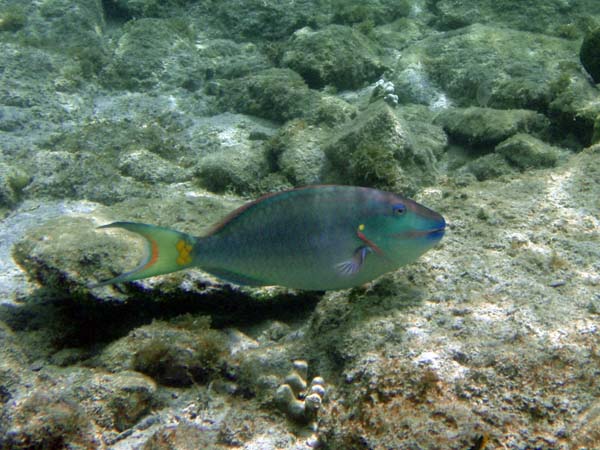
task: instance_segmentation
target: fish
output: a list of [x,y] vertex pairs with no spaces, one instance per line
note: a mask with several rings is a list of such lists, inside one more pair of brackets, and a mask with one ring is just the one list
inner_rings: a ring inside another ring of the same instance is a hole
[[277,285],[295,289],[314,291],[340,290],[363,285],[414,260],[437,244],[443,237],[446,225],[445,219],[438,213],[412,200],[397,194],[366,187],[335,185],[311,185],[265,195],[234,210],[203,236],[197,237],[167,228],[136,222],[114,222],[98,228],[120,228],[137,234],[146,239],[147,254],[139,266],[114,278],[97,283],[94,287],[132,281],[194,267],[233,284],[251,286],[266,286]]

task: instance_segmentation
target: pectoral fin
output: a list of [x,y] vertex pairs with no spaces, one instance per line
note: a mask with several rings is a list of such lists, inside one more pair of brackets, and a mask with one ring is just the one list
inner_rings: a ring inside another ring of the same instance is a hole
[[347,276],[351,276],[359,272],[364,263],[366,259],[367,255],[373,251],[370,247],[366,246],[362,246],[356,249],[351,259],[344,261],[340,263],[335,266],[337,271],[340,275]]

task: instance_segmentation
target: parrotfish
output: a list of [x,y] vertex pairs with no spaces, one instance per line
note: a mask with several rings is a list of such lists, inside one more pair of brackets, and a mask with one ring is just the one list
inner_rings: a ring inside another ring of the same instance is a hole
[[146,238],[147,256],[137,268],[97,285],[126,282],[194,267],[234,284],[254,286],[276,285],[305,290],[335,290],[359,286],[414,260],[439,242],[445,232],[445,220],[440,214],[403,196],[370,188],[349,186],[325,185],[303,187],[266,195],[235,210],[202,237],[196,237],[167,228],[132,222],[115,222],[99,228],[121,228],[138,234]]

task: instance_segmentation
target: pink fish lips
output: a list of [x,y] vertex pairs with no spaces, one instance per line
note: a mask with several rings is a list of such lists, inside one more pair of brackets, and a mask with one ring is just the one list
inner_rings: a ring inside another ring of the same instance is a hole
[[440,214],[414,201],[397,194],[364,187],[332,185],[304,187],[266,195],[235,210],[219,223],[205,236],[197,237],[166,228],[146,224],[129,222],[116,222],[100,228],[120,228],[136,233],[146,239],[147,256],[137,268],[94,286],[131,281],[194,267],[235,284],[255,286],[276,285],[305,290],[326,290],[343,289],[361,285],[413,261],[438,243],[445,233],[446,222]]

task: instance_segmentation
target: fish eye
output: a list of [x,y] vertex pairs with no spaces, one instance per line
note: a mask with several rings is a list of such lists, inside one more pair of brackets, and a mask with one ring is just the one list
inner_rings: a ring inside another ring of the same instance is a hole
[[405,214],[406,212],[406,206],[403,204],[397,204],[393,206],[393,214],[397,216],[400,216]]

